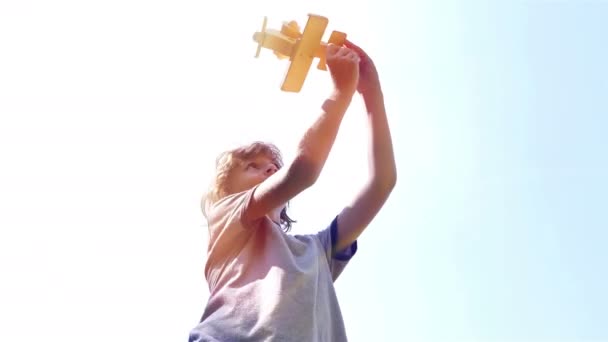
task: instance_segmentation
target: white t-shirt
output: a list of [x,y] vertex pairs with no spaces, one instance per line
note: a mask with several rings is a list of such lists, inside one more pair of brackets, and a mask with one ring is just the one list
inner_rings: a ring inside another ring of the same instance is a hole
[[205,274],[211,293],[200,322],[190,333],[189,342],[216,341],[275,341],[338,342],[347,340],[344,324],[333,283],[357,250],[357,241],[342,251],[332,251],[337,238],[337,219],[333,220],[329,226],[316,234],[298,235],[287,234],[266,216],[247,226],[243,224],[241,217],[257,186],[249,190],[228,196],[217,202],[207,213],[210,235]]

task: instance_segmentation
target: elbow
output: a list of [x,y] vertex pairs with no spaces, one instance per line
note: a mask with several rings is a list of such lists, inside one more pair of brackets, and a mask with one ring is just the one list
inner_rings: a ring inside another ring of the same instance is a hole
[[387,193],[391,193],[395,187],[397,182],[397,173],[395,168],[393,168],[389,171],[376,175],[372,178],[377,187],[381,189],[382,191]]
[[392,166],[390,174],[388,178],[389,179],[389,183],[391,190],[396,186],[397,180],[397,173],[396,166],[393,162],[393,168]]
[[392,190],[396,186],[397,180],[397,176],[396,171],[389,179],[388,186],[392,192]]
[[392,174],[384,176],[382,182],[382,187],[386,192],[390,193],[395,188],[397,180],[397,176],[396,173],[392,173]]
[[304,156],[298,156],[293,162],[290,167],[290,172],[294,177],[300,181],[303,186],[307,188],[315,184],[318,179],[321,172],[321,168],[312,160]]

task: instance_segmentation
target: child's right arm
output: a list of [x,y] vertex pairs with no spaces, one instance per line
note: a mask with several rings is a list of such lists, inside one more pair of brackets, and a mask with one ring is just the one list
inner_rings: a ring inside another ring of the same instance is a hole
[[245,214],[247,220],[253,220],[265,215],[274,209],[284,205],[291,199],[301,192],[315,183],[327,159],[335,140],[344,115],[350,104],[358,83],[359,69],[359,57],[357,53],[348,48],[329,45],[326,52],[326,60],[335,89],[323,104],[321,113],[318,118],[305,132],[299,143],[295,158],[292,163],[285,166],[259,185],[252,197]]

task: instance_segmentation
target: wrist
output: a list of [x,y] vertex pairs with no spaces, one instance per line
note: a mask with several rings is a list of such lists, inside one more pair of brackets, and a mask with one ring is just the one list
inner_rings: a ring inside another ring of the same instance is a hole
[[363,92],[361,93],[368,113],[376,112],[376,111],[384,109],[384,97],[382,92],[380,88],[379,88]]
[[332,116],[336,115],[340,117],[344,115],[351,103],[353,96],[354,95],[340,91],[335,90],[331,92],[331,93],[323,103],[322,108],[324,112],[332,115]]
[[355,89],[351,90],[346,90],[335,88],[334,88],[329,97],[330,100],[340,103],[350,103],[354,95],[355,91]]

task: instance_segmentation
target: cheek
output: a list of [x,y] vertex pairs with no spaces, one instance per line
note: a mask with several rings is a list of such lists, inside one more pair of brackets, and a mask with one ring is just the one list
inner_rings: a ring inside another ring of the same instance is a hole
[[246,178],[247,178],[247,184],[251,186],[255,185],[259,183],[264,180],[264,176],[258,173],[251,173],[253,174],[248,174]]
[[244,174],[236,175],[229,181],[231,192],[239,192],[247,190],[260,183],[264,179],[257,174],[253,173],[242,173]]
[[228,192],[233,193],[240,192],[244,185],[243,179],[242,175],[238,175],[234,174],[228,178],[226,185],[227,183],[227,187]]
[[261,173],[252,173],[247,176],[246,184],[246,188],[248,189],[253,187],[259,184],[265,180],[265,178],[263,174]]

